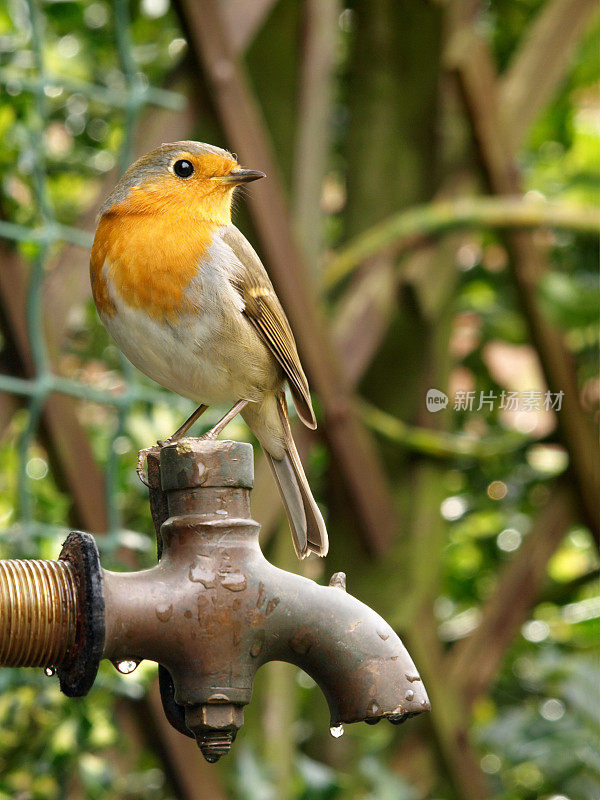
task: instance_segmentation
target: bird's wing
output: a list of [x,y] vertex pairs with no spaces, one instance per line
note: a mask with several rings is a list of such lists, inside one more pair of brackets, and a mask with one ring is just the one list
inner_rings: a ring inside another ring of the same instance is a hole
[[300,418],[311,429],[316,428],[316,421],[313,409],[307,380],[301,365],[296,345],[290,326],[265,269],[258,256],[240,231],[234,225],[229,225],[222,232],[222,239],[230,247],[243,269],[232,282],[244,301],[244,313],[267,345],[282,368],[289,383],[296,409]]

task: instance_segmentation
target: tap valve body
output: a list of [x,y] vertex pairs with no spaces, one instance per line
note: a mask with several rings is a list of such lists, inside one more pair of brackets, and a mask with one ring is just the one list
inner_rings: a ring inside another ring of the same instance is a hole
[[[229,441],[186,439],[161,447],[160,455],[149,455],[150,503],[157,533],[159,562],[154,568],[124,574],[102,570],[93,538],[77,532],[69,535],[59,559],[50,570],[59,586],[62,613],[56,621],[44,604],[40,614],[55,621],[47,648],[19,661],[15,647],[6,656],[0,635],[0,663],[45,665],[57,667],[63,691],[70,695],[85,694],[93,682],[101,657],[114,662],[156,660],[165,715],[177,730],[195,738],[205,758],[212,763],[228,752],[243,721],[243,707],[250,701],[254,676],[260,666],[271,659],[291,662],[306,671],[322,689],[330,708],[332,733],[345,723],[363,720],[373,724],[384,717],[396,724],[429,709],[429,702],[418,672],[397,634],[376,613],[346,592],[344,573],[335,573],[328,587],[276,568],[265,559],[258,544],[258,525],[250,517],[250,493],[253,483],[253,454],[251,445]],[[33,595],[45,595],[45,577],[37,578],[39,567],[33,567],[17,581]],[[0,564],[0,598],[11,598],[6,576],[14,573]]]

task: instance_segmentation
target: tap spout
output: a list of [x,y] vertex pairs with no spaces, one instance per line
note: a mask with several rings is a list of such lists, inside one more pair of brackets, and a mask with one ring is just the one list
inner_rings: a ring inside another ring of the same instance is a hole
[[249,502],[251,447],[237,443],[184,441],[165,447],[161,455],[161,485],[168,498],[166,517],[160,528],[161,557],[157,566],[142,573],[103,573],[106,609],[105,656],[115,661],[153,659],[163,666],[172,678],[174,702],[185,711],[186,724],[198,715],[189,710],[209,704],[243,706],[250,701],[254,676],[261,665],[274,659],[289,662],[303,669],[321,687],[329,706],[332,726],[359,721],[375,722],[384,717],[395,723],[430,709],[426,691],[410,656],[395,632],[378,614],[345,591],[344,573],[336,573],[327,587],[269,564],[258,545],[258,525],[250,517]]
[[255,673],[262,664],[276,659],[297,665],[315,680],[326,697],[331,715],[331,725],[388,717],[394,722],[429,709],[427,694],[412,660],[395,632],[378,614],[343,589],[340,572],[329,587],[277,568],[267,561],[258,546],[258,526],[251,520],[238,519],[208,520],[191,516],[172,518],[162,525],[164,548],[160,563],[152,569],[135,573],[103,572],[107,623],[104,656],[114,661],[153,659],[167,668],[174,682],[176,702],[184,707],[215,702],[245,705],[250,700]]
[[0,611],[8,628],[0,638],[0,662],[12,665],[41,665],[58,674],[62,691],[72,697],[85,695],[93,684],[102,658],[110,659],[122,672],[131,671],[142,659],[158,662],[161,698],[167,719],[178,731],[195,738],[206,760],[213,763],[228,752],[242,724],[244,706],[250,702],[255,674],[262,664],[276,659],[297,665],[317,682],[329,705],[332,735],[341,735],[343,723],[363,721],[373,724],[385,718],[396,725],[430,708],[427,694],[413,662],[396,633],[377,613],[346,592],[345,573],[334,573],[327,587],[277,568],[265,559],[258,542],[259,525],[250,516],[250,493],[253,483],[253,447],[235,442],[182,439],[148,456],[151,510],[157,534],[158,564],[140,572],[118,573],[102,569],[96,545],[91,535],[73,530],[66,539],[58,561],[0,561]]
[[332,728],[341,724],[360,721],[375,722],[382,718],[398,723],[413,715],[429,710],[429,701],[421,679],[410,656],[395,631],[374,611],[346,591],[344,573],[336,573],[328,586],[317,585],[314,581],[278,569],[262,558],[256,558],[248,572],[252,577],[253,588],[250,597],[254,598],[261,622],[253,631],[249,650],[257,668],[268,661],[277,660],[293,663],[312,677],[322,690],[329,706]]

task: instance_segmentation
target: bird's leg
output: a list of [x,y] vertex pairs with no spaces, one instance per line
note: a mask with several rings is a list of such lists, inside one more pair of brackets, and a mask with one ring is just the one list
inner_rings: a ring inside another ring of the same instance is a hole
[[169,444],[182,438],[192,426],[209,407],[209,405],[201,404],[186,420],[164,443],[165,444]]
[[201,439],[210,440],[216,439],[217,437],[230,421],[248,404],[249,400],[240,400],[221,418],[213,428],[201,437]]
[[166,441],[159,441],[157,445],[140,450],[137,459],[136,471],[141,481],[147,486],[149,486],[147,474],[145,468],[145,462],[149,453],[158,452],[162,446],[176,441],[183,437],[189,429],[210,406],[203,404],[197,408],[175,432]]

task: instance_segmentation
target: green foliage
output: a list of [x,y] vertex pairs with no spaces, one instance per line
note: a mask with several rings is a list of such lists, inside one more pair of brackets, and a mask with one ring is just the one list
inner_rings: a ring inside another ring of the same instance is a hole
[[[94,692],[82,700],[69,699],[59,691],[56,678],[47,678],[37,670],[2,670],[0,677],[0,799],[12,800],[17,797],[33,800],[60,800],[72,792],[79,792],[90,800],[142,800],[150,796],[159,800],[168,800],[170,796],[165,786],[165,777],[155,757],[147,753],[136,753],[130,742],[125,740],[114,716],[113,706],[115,694],[139,698],[144,690],[144,682],[130,678],[120,679],[103,667]],[[123,759],[127,764],[127,771],[122,770]]]
[[[497,776],[508,800],[527,800],[551,794],[558,794],[583,800],[594,800],[600,791],[600,758],[595,744],[600,736],[600,695],[596,660],[588,656],[572,655],[555,647],[549,646],[519,656],[514,663],[511,693],[521,695],[507,704],[502,714],[481,728],[479,734],[481,742],[489,751],[484,758],[490,772]],[[515,674],[518,682],[515,688]]]
[[[304,755],[298,754],[295,764],[295,772],[290,796],[303,800],[339,800],[350,797],[354,800],[415,800],[418,796],[414,789],[389,768],[380,754],[364,755],[359,759],[355,776],[346,775]],[[281,794],[262,758],[247,746],[242,746],[236,758],[236,769],[232,783],[236,796],[240,800],[279,800]]]
[[[114,2],[43,2],[43,58],[51,79],[36,96],[35,42],[23,3],[12,0],[0,8],[0,218],[29,228],[41,225],[44,197],[54,220],[73,225],[92,205],[108,172],[127,158],[139,109],[127,91],[161,85],[181,62],[186,46],[175,15],[165,2],[133,2],[119,53]],[[572,800],[592,800],[600,791],[600,764],[589,743],[598,739],[598,669],[591,652],[597,644],[598,599],[588,579],[598,570],[598,556],[587,530],[572,529],[549,564],[545,593],[508,653],[492,693],[474,706],[473,727],[484,772],[490,776],[498,800],[529,800],[561,793]],[[440,509],[426,496],[431,519],[444,526],[442,552],[423,553],[441,573],[435,606],[439,637],[447,650],[473,631],[504,567],[517,557],[535,519],[568,465],[565,450],[554,445],[556,430],[552,415],[518,420],[502,414],[496,407],[447,412],[451,434],[484,444],[506,441],[506,433],[523,436],[512,448],[453,454],[451,440],[430,429],[426,447],[419,447],[419,430],[403,422],[404,446],[381,439],[395,459],[391,482],[400,483],[415,463],[443,459]],[[296,719],[276,745],[290,758],[289,775],[273,757],[273,736],[265,722],[271,686],[260,674],[244,728],[220,773],[234,799],[240,800],[410,800],[430,796],[459,799],[433,741],[433,725],[418,719],[401,728],[348,726],[343,740],[330,740],[324,699],[308,677],[291,670],[282,683],[280,705],[290,702]],[[120,677],[106,664],[90,696],[77,702],[60,695],[55,680],[28,670],[0,670],[0,798],[52,800],[72,795],[98,800],[168,798],[171,791],[156,755],[130,747],[115,709],[142,697],[154,673],[143,666],[130,679]],[[123,568],[123,549],[143,567],[154,562],[154,542],[146,494],[133,472],[137,449],[172,432],[191,409],[188,403],[162,391],[127,367],[101,327],[90,302],[73,307],[60,362],[61,374],[114,397],[134,383],[141,395],[120,415],[109,405],[81,402],[78,413],[99,464],[109,477],[112,533],[99,539],[105,566]],[[498,398],[510,386],[492,349],[498,343],[534,360],[521,308],[516,301],[502,236],[465,234],[455,260],[461,277],[453,296],[452,381]],[[578,50],[568,77],[535,124],[520,157],[528,191],[569,203],[599,203],[600,141],[591,120],[597,104],[590,90],[600,73],[596,50],[600,26],[594,23]],[[57,479],[46,441],[36,437],[20,452],[23,433],[36,417],[22,406],[3,430],[0,445],[0,557],[56,557],[73,515],[72,501]],[[540,287],[541,312],[562,327],[576,362],[583,395],[590,408],[597,401],[598,293],[596,281],[598,243],[568,233],[539,233],[552,264]],[[261,94],[287,182],[293,181],[294,109],[298,81],[290,53],[299,48],[299,8],[280,0],[247,57],[250,77]],[[323,225],[329,246],[342,237],[348,166],[343,157],[353,123],[349,118],[348,59],[358,35],[356,11],[346,8],[341,19],[333,120],[335,152],[328,166],[328,188],[334,199]],[[506,67],[543,0],[495,0],[478,15],[502,70]],[[382,602],[391,595],[396,617],[401,620],[406,602],[399,589],[405,562],[369,564],[362,550],[353,561],[351,518],[342,545],[348,563],[340,565]],[[409,354],[400,367],[386,358],[397,344],[380,354],[391,387],[416,407],[423,363],[411,346],[419,335],[412,323],[424,313],[411,294],[409,320],[395,331]],[[326,500],[328,460],[326,446],[318,445],[311,454],[312,480],[320,498],[335,508],[335,492]],[[54,242],[47,252],[29,240],[16,245],[27,259],[42,257],[50,274],[60,247]],[[396,753],[414,753],[424,741],[430,756],[421,770],[399,762]],[[519,376],[522,390],[538,384],[530,361]],[[249,437],[241,422],[228,428],[233,439]],[[404,136],[418,149],[412,125],[405,124]],[[207,428],[219,414],[216,408],[202,418]]]

